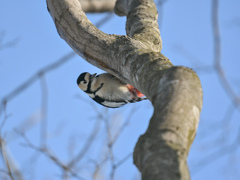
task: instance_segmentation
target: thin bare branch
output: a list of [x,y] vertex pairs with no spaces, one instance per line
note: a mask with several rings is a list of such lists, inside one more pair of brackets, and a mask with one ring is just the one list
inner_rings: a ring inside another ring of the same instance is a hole
[[[201,132],[201,139],[199,140],[204,140],[209,137],[209,133],[211,132],[211,136],[212,135],[218,132],[219,133],[227,126],[230,124],[233,118],[234,113],[236,109],[237,108],[232,106],[234,105],[231,103],[226,109],[225,114],[224,114],[222,119],[220,120],[221,121],[215,122],[209,126],[204,128],[203,127],[204,131],[205,132]],[[222,134],[222,136],[225,136],[225,134]],[[213,131],[211,130],[216,129]],[[219,139],[219,136],[218,137]]]
[[72,161],[71,159],[67,166],[70,168],[71,168],[78,162],[79,162],[88,151],[92,144],[93,144],[94,140],[96,137],[100,128],[101,120],[96,120],[95,124],[92,131],[91,132],[91,133],[87,139],[83,147],[76,156],[72,158]]
[[48,158],[52,160],[54,163],[55,164],[63,170],[69,172],[71,175],[72,176],[80,180],[86,180],[80,176],[69,167],[63,163],[55,156],[51,153],[50,152],[48,148],[46,147],[39,147],[31,143],[30,141],[23,132],[19,131],[16,132],[23,138],[25,142],[24,146],[28,147],[43,154],[44,155]]
[[4,151],[4,142],[2,138],[0,136],[0,144],[1,154],[2,156],[8,171],[7,172],[7,173],[11,179],[12,180],[14,180],[12,172],[8,159],[5,154]]
[[13,180],[22,180],[24,179],[22,175],[22,174],[17,166],[17,165],[14,161],[14,160],[9,154],[9,149],[8,151],[6,143],[2,138],[1,136],[0,138],[0,151],[6,165],[8,172],[9,177]]
[[111,19],[112,19],[112,18],[114,15],[114,13],[110,12],[112,13],[107,13],[107,15],[100,20],[94,25],[98,28],[102,26]]
[[126,155],[126,156],[116,163],[116,167],[119,167],[120,166],[125,162],[131,157],[133,156],[133,152],[130,153]]
[[164,15],[163,10],[163,5],[169,0],[158,0],[156,3],[157,9],[158,7],[159,19],[158,18],[159,25],[159,29],[161,29],[161,27],[163,19],[163,13]]
[[106,151],[105,154],[100,156],[101,157],[103,157],[101,161],[98,163],[94,160],[91,160],[91,162],[93,162],[95,166],[95,168],[92,175],[93,179],[93,180],[97,180],[98,178],[98,176],[101,170],[104,166],[105,163],[108,162],[109,158],[108,153],[108,151]]
[[[108,121],[112,120],[107,116],[103,119],[104,121],[107,137],[107,158],[110,162],[111,166],[110,179],[110,180],[114,180],[115,170],[116,169],[115,162],[115,156],[113,150],[113,136],[111,132],[111,129],[110,122]],[[108,109],[105,110],[108,111]]]
[[37,80],[38,80],[39,76],[43,74],[45,74],[57,68],[62,65],[68,61],[77,54],[72,51],[65,55],[55,62],[43,68],[37,72],[33,75],[27,80],[22,84],[6,95],[2,100],[0,106],[0,117],[4,106],[4,104],[5,104],[11,100],[13,98],[22,92]]
[[115,135],[114,135],[112,140],[111,143],[112,145],[116,142],[118,138],[122,133],[124,130],[128,125],[132,119],[133,114],[134,116],[134,111],[135,113],[137,109],[135,105],[126,117],[127,117],[127,118],[122,125],[117,131]]
[[[197,168],[197,170],[193,170],[193,175],[197,174],[199,172],[209,165],[211,164],[220,158],[222,158],[230,154],[231,153],[235,152],[240,146],[239,147],[240,141],[240,129],[239,127],[238,133],[235,139],[231,144],[221,148],[210,154],[204,158],[203,158],[193,166],[196,168]],[[202,168],[199,168],[200,167]]]
[[95,168],[95,169],[92,175],[92,179],[95,180],[97,180],[98,175],[101,168],[98,163],[97,165],[96,163]]
[[[17,124],[16,125],[17,129],[21,130],[21,131],[26,133],[27,131],[31,129],[35,126],[40,122],[41,122],[41,115],[42,117],[41,112],[42,114],[41,109],[40,107],[39,109],[38,109],[29,115],[30,116],[26,118],[26,119],[21,122]],[[20,137],[18,135],[14,130],[10,132],[9,131],[6,135],[6,138],[5,138],[7,141],[9,143],[16,140],[16,139]],[[9,117],[9,116],[10,115],[6,116]]]
[[210,65],[208,65],[201,60],[195,55],[182,45],[176,44],[173,46],[173,50],[175,51],[184,57],[184,59],[188,61],[190,64],[191,62],[191,65],[195,67],[195,68],[200,66],[201,68],[201,66],[206,67]]
[[[0,112],[3,111],[4,115],[3,116],[3,120],[0,125],[0,136],[2,136],[2,130],[4,126],[7,121],[8,117],[6,107],[7,107],[7,103],[5,100],[2,105],[2,111],[0,108]],[[1,104],[0,106],[1,108]],[[1,112],[0,114],[1,116]]]
[[[221,65],[221,44],[220,31],[218,19],[219,18],[218,14],[218,10],[219,6],[218,7],[219,1],[220,0],[212,0],[212,26],[213,30],[214,46],[214,64],[218,77],[223,88],[229,97],[232,101],[235,106],[239,106],[240,102],[240,97],[236,95],[224,72],[224,70]],[[237,109],[240,111],[240,108]]]
[[20,39],[18,38],[16,38],[12,40],[5,42],[3,42],[3,40],[5,36],[5,32],[3,30],[0,34],[0,51],[4,49],[10,48],[14,46],[18,43]]
[[40,79],[42,94],[42,99],[41,112],[42,110],[41,117],[41,127],[40,134],[41,132],[40,139],[41,137],[40,142],[44,148],[46,145],[46,141],[47,129],[47,125],[48,121],[47,118],[47,114],[48,102],[47,104],[48,99],[48,95],[46,79],[45,80],[44,74],[42,74],[40,75]]

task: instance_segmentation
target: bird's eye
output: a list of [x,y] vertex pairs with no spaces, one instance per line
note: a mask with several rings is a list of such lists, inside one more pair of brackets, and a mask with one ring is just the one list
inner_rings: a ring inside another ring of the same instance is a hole
[[84,84],[88,83],[86,82],[88,81],[83,81]]

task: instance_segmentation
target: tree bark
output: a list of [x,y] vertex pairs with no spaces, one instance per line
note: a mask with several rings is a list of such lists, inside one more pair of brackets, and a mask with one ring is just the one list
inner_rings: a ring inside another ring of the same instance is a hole
[[140,90],[151,101],[154,108],[154,113],[150,121],[147,131],[139,138],[134,151],[134,162],[138,168],[142,175],[142,180],[186,180],[190,179],[187,163],[187,158],[190,147],[195,137],[202,105],[202,90],[200,81],[195,72],[188,68],[179,66],[173,66],[171,62],[161,53],[162,43],[157,21],[158,16],[156,7],[153,0],[118,0],[114,9],[117,14],[122,16],[127,15],[126,31],[128,35],[122,36],[105,34],[94,26],[87,18],[82,10],[79,0],[47,0],[48,9],[53,19],[59,34],[78,54],[90,63],[110,73]]

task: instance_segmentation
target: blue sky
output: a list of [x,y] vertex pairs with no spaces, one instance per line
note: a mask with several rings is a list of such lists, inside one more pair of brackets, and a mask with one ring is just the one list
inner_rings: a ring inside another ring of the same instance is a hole
[[[227,93],[223,88],[213,67],[214,63],[212,26],[211,21],[211,1],[193,1],[187,0],[179,1],[167,0],[163,7],[158,9],[159,13],[159,23],[163,44],[162,53],[170,59],[174,65],[180,65],[190,67],[197,72],[201,80],[204,94],[202,112],[198,132],[190,152],[188,161],[193,180],[211,179],[228,180],[240,179],[240,152],[237,147],[240,143],[236,141],[240,125],[240,110],[234,107]],[[60,158],[62,162],[67,162],[81,148],[99,119],[95,117],[98,111],[106,115],[105,119],[111,122],[111,134],[116,133],[121,124],[125,122],[129,114],[133,114],[130,122],[112,148],[117,162],[132,152],[138,138],[146,129],[153,110],[149,101],[128,105],[119,109],[108,110],[92,102],[76,85],[76,79],[81,72],[101,73],[103,71],[92,66],[77,55],[60,67],[44,75],[44,81],[47,88],[47,144],[53,153]],[[13,47],[0,50],[0,100],[23,83],[38,71],[50,64],[55,62],[72,50],[58,35],[53,22],[47,10],[45,1],[18,1],[11,0],[0,2],[0,34],[1,44],[14,40],[17,42]],[[26,132],[26,136],[36,145],[40,145],[40,127],[42,98],[41,82],[39,78],[29,87],[8,102],[6,112],[9,116],[2,130],[2,134],[12,157],[24,173],[26,179],[60,179],[61,171],[49,160],[43,155],[37,154],[31,149],[22,145],[24,141],[15,134],[15,130],[26,126],[27,121],[34,123]],[[237,0],[219,1],[219,20],[221,39],[221,64],[224,69],[225,75],[235,93],[240,95],[240,75],[239,71],[240,63],[239,59],[240,55],[240,2]],[[107,139],[105,121],[101,119],[100,128],[97,133],[96,140],[79,164],[79,174],[86,179],[90,179],[95,164],[100,162],[107,153]],[[125,17],[118,17],[114,15],[107,23],[99,28],[106,33],[125,35]],[[116,170],[115,179],[133,179],[139,175],[130,158]],[[108,14],[86,14],[94,25]],[[103,165],[102,174],[109,177],[110,162]],[[32,161],[31,157],[38,157],[36,161]],[[4,115],[0,115],[0,121],[3,121]],[[1,158],[0,169],[4,166]]]

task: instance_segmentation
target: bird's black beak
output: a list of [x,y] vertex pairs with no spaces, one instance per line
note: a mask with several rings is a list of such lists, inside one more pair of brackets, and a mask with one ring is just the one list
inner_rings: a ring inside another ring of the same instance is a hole
[[92,79],[90,80],[93,80],[97,74],[98,73],[93,73],[95,74],[92,74],[90,78]]

